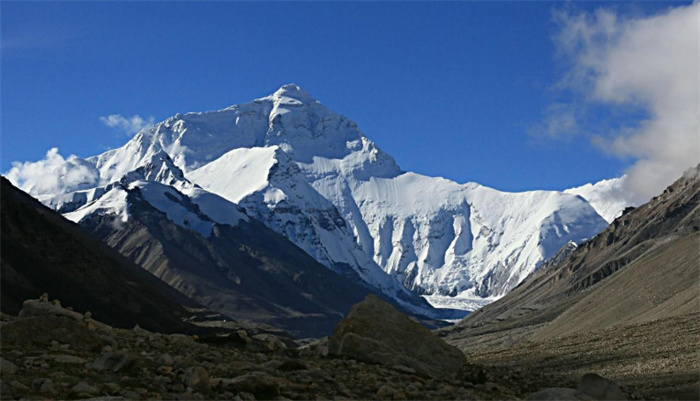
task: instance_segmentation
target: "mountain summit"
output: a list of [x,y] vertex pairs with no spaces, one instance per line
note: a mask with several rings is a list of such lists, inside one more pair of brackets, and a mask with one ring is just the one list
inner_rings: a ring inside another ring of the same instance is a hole
[[[551,191],[505,193],[473,183],[463,184],[400,170],[393,158],[368,139],[354,122],[324,106],[299,87],[289,83],[268,97],[210,112],[178,114],[138,133],[124,146],[84,160],[72,160],[72,164],[90,172],[90,179],[40,198],[62,212],[86,210],[115,183],[134,176],[133,171],[153,171],[139,179],[169,185],[186,195],[206,193],[239,206],[246,214],[282,234],[328,268],[378,289],[387,295],[416,307],[415,294],[425,295],[434,305],[472,309],[503,295],[571,240],[578,243],[596,234],[608,225],[585,199],[575,195]],[[69,215],[79,222],[89,212]],[[111,201],[115,211],[125,209]]]
[[282,86],[269,97],[275,99],[288,98],[299,101],[303,103],[318,103],[318,101],[314,98],[307,92],[294,83],[290,83]]

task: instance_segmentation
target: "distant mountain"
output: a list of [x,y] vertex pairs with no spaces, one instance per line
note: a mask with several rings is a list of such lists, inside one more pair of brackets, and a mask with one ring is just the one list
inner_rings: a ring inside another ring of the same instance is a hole
[[[371,290],[329,270],[285,238],[252,219],[241,220],[235,225],[217,223],[211,219],[189,198],[173,188],[156,182],[137,181],[128,185],[118,185],[111,191],[118,192],[111,198],[122,198],[129,217],[124,221],[115,213],[89,213],[80,219],[82,225],[119,252],[189,297],[209,308],[243,321],[267,324],[284,329],[300,337],[316,337],[328,335],[354,303],[361,301]],[[81,210],[66,215],[74,218]]]
[[[72,159],[59,169],[65,186],[54,193],[43,192],[32,182],[22,186],[50,206],[79,222],[95,214],[114,213],[129,221],[128,206],[109,189],[126,177],[131,184],[137,180],[162,183],[189,197],[212,222],[234,226],[247,215],[287,238],[332,271],[367,284],[412,312],[438,315],[416,296],[423,295],[434,304],[471,309],[506,294],[565,244],[591,238],[608,224],[581,196],[549,191],[505,193],[473,183],[464,184],[402,171],[392,157],[380,150],[351,120],[328,109],[296,85],[285,85],[270,96],[211,112],[178,114],[138,133],[124,146],[87,159]],[[161,209],[177,225],[209,235],[210,221]]]
[[189,299],[90,235],[82,228],[64,218],[13,186],[4,177],[0,177],[0,225],[2,250],[0,262],[1,311],[15,316],[21,309],[24,300],[37,298],[46,291],[53,299],[59,299],[65,307],[71,307],[80,312],[91,311],[95,318],[118,327],[131,328],[137,324],[149,330],[171,332],[197,332],[197,328],[183,321],[193,317],[192,309],[202,309],[202,306]]
[[517,334],[518,341],[539,341],[569,334],[583,333],[618,326],[648,322],[676,316],[687,316],[700,313],[700,292],[698,288],[700,271],[700,165],[689,171],[661,194],[645,204],[618,217],[607,229],[580,246],[566,251],[569,255],[548,262],[508,295],[465,318],[449,334],[453,339],[479,332],[488,337],[497,337]]

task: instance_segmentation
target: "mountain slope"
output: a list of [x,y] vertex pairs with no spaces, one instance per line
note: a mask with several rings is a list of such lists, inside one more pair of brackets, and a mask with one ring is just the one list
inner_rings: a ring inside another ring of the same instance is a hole
[[66,169],[84,165],[85,178],[79,186],[68,186],[53,194],[33,193],[45,202],[66,214],[105,194],[97,193],[139,170],[138,178],[163,183],[182,191],[199,186],[241,206],[249,214],[296,244],[325,266],[348,277],[356,276],[411,309],[427,309],[415,294],[425,295],[436,305],[455,305],[468,310],[504,295],[566,243],[592,237],[607,225],[585,199],[575,195],[541,191],[514,194],[501,192],[472,183],[464,184],[402,171],[392,157],[382,151],[349,119],[332,111],[295,85],[285,85],[270,96],[212,112],[179,114],[138,133],[124,146],[84,160],[74,158]]
[[470,359],[480,363],[536,371],[548,377],[571,380],[589,372],[599,372],[623,385],[636,387],[642,398],[699,399],[698,356],[700,349],[697,334],[700,330],[700,185],[700,166],[697,166],[649,202],[618,217],[606,230],[580,246],[569,246],[506,296],[470,315],[455,326],[441,331],[441,336],[464,351]]
[[[170,187],[155,182],[137,181],[119,189],[124,195],[129,217],[125,222],[115,213],[89,214],[79,220],[81,224],[112,247],[184,294],[209,308],[226,314],[238,320],[267,324],[282,328],[301,336],[316,336],[328,334],[354,303],[361,299],[370,291],[330,271],[284,238],[254,220],[240,222],[234,226],[215,222],[188,202],[188,198]],[[180,202],[190,209],[187,225],[182,218],[177,224],[168,213],[176,208],[164,202]],[[148,192],[169,193],[161,202],[153,202]]]
[[199,330],[183,321],[193,315],[184,308],[201,308],[201,306],[171,288],[96,239],[92,237],[80,227],[68,221],[10,184],[4,177],[0,177],[1,196],[0,201],[2,242],[1,273],[2,312],[16,315],[21,309],[23,300],[37,298],[44,292],[81,312],[91,311],[95,318],[119,327],[130,328],[137,324],[150,330],[172,332],[194,332]]
[[700,313],[700,291],[698,287],[700,259],[700,165],[689,172],[648,203],[617,218],[611,226],[589,241],[574,250],[563,260],[549,262],[508,295],[470,315],[454,328],[446,331],[445,336],[465,346],[484,346],[524,344],[529,341],[545,341],[564,335],[572,335],[626,325],[643,323]]

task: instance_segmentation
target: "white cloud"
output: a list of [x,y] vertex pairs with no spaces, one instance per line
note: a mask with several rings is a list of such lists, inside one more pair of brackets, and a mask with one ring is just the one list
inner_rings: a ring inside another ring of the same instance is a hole
[[154,117],[151,116],[145,119],[137,114],[130,117],[125,117],[119,114],[112,114],[112,115],[100,117],[100,121],[109,127],[116,128],[130,136],[135,134],[145,128],[154,124]]
[[5,175],[8,180],[24,191],[34,196],[59,194],[92,187],[96,185],[100,174],[93,165],[74,155],[65,158],[58,153],[58,148],[52,148],[46,154],[44,159],[34,162],[13,162],[12,167]]
[[578,127],[595,116],[587,112],[587,107],[604,105],[616,110],[642,110],[647,117],[622,127],[608,127],[608,132],[597,132],[591,139],[603,150],[621,158],[631,158],[635,161],[627,171],[626,190],[632,202],[641,203],[658,194],[688,169],[700,162],[699,115],[700,111],[698,66],[700,2],[691,5],[671,8],[655,15],[639,17],[625,17],[611,10],[600,9],[592,13],[573,14],[565,11],[554,12],[554,18],[559,27],[555,40],[559,56],[569,64],[567,70],[559,85],[560,89],[570,90],[574,100],[565,106],[557,104],[545,114],[544,131],[550,136],[581,131]]

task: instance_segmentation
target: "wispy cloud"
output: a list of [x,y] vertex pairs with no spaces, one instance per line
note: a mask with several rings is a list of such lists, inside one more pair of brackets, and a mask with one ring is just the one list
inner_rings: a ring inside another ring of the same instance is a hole
[[554,105],[546,111],[544,120],[537,131],[551,138],[581,133],[588,120],[601,117],[590,112],[590,108],[604,106],[612,109],[643,110],[646,117],[619,127],[601,127],[590,139],[604,151],[621,158],[632,158],[635,162],[627,171],[626,190],[631,201],[640,203],[659,193],[686,170],[700,162],[699,119],[698,39],[700,2],[690,5],[673,8],[652,16],[636,17],[625,17],[612,10],[599,9],[592,13],[575,13],[568,10],[556,10],[553,15],[559,29],[554,39],[559,57],[569,65],[557,85],[558,89],[570,91],[572,100]]
[[130,117],[125,117],[119,114],[114,114],[106,116],[100,117],[100,121],[109,127],[115,128],[121,131],[125,134],[131,136],[137,133],[143,129],[154,124],[154,117],[150,116],[145,119],[137,114]]

